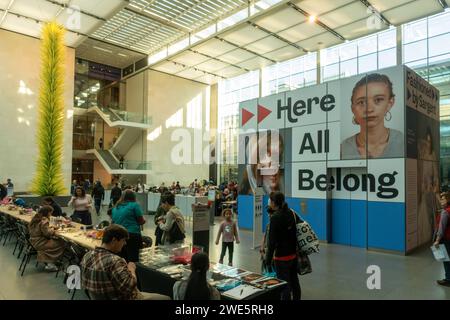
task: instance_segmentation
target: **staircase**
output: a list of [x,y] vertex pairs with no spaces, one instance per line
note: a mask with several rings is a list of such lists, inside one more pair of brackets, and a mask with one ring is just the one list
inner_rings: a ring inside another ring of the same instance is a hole
[[93,154],[101,162],[102,166],[106,169],[109,174],[135,174],[142,175],[151,173],[151,162],[135,161],[123,161],[123,168],[120,168],[120,163],[117,158],[113,155],[110,150],[91,149],[86,151],[87,154]]

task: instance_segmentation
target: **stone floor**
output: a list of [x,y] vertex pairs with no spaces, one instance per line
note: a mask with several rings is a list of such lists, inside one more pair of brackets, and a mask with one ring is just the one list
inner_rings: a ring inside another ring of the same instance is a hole
[[[450,288],[438,286],[434,281],[443,277],[443,265],[432,259],[432,254],[427,247],[408,256],[374,252],[369,252],[363,249],[331,244],[322,244],[320,253],[310,256],[313,267],[313,273],[300,277],[303,299],[427,299],[450,300]],[[18,272],[19,261],[12,253],[15,244],[11,242],[4,246],[0,245],[0,299],[69,299],[70,296],[62,282],[62,275],[55,279],[55,274],[43,271],[42,266],[35,269],[35,260],[31,261],[23,278]],[[260,271],[259,254],[257,250],[252,250],[252,232],[240,230],[241,244],[235,246],[234,265],[253,271]],[[381,290],[368,290],[367,285],[367,280],[370,275],[366,272],[369,265],[378,265],[381,270]],[[221,247],[214,244],[216,233],[220,220],[217,220],[210,233],[210,261],[218,261]],[[144,234],[153,236],[154,229],[153,218],[148,216],[148,222],[145,227]],[[96,222],[107,218],[105,208],[100,217],[93,217]],[[84,293],[77,292],[76,299],[85,299]],[[187,223],[188,229],[193,228],[191,224]],[[188,232],[188,242],[192,238]]]

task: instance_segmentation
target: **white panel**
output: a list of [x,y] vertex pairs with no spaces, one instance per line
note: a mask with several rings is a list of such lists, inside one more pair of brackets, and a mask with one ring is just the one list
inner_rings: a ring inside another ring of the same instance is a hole
[[364,18],[370,16],[367,12],[367,7],[362,4],[359,0],[358,2],[347,5],[339,9],[326,14],[319,17],[319,20],[329,27],[334,28],[345,25],[350,23]]
[[409,2],[411,2],[411,0],[371,0],[370,2],[378,11],[383,12],[389,9],[391,9],[400,6]]
[[187,51],[171,59],[175,61],[186,65],[191,66],[201,63],[210,59],[202,55]]
[[[267,96],[262,98],[258,99],[258,130],[265,129],[283,129],[285,126],[285,113],[278,112],[278,105],[285,106],[285,93],[279,93],[279,94]],[[262,111],[267,112],[263,118],[262,115],[263,115]]]
[[255,58],[256,56],[249,52],[241,49],[237,49],[235,50],[227,53],[218,57],[220,59],[231,64],[236,64],[240,62],[248,60],[248,59]]
[[308,23],[310,22],[305,22],[283,31],[279,33],[279,35],[294,43],[299,41],[305,39],[309,38],[313,36],[324,32],[324,29],[316,24]]
[[239,29],[226,34],[222,37],[227,40],[239,46],[243,46],[268,36],[266,35],[268,34],[251,26],[247,25],[244,26],[239,28]]
[[[376,182],[376,192],[369,192],[368,201],[405,202],[405,159],[401,158],[399,159],[368,159],[368,172],[375,176]],[[394,196],[396,192],[398,196]]]
[[154,67],[152,67],[153,69],[164,72],[174,74],[181,71],[185,69],[186,68],[178,64],[174,64],[173,62],[165,62],[163,63],[158,65]]
[[284,61],[304,54],[303,50],[301,50],[297,49],[292,46],[288,45],[280,49],[275,50],[271,52],[265,53],[264,56],[277,61]]
[[215,71],[223,69],[228,66],[228,64],[220,62],[220,61],[213,60],[209,60],[197,66],[199,69],[210,72],[215,72]]
[[212,39],[201,45],[194,48],[194,50],[214,57],[236,49],[236,47],[225,42],[216,39]]
[[73,0],[70,5],[80,6],[81,10],[103,18],[107,18],[112,13],[123,5],[123,0],[98,0],[94,1],[90,0]]
[[16,15],[8,14],[5,19],[2,25],[2,28],[16,32],[35,37],[40,38],[42,25],[35,22],[31,20],[23,18],[18,18]]
[[277,12],[255,20],[255,23],[273,32],[277,32],[288,28],[305,20],[305,16],[289,7]]
[[305,40],[298,42],[298,46],[299,45],[309,51],[315,51],[319,49],[326,48],[339,43],[342,43],[342,40],[341,40],[332,34],[328,32],[325,32],[321,34]]
[[7,9],[8,6],[10,2],[10,0],[0,0],[0,9]]
[[228,78],[233,77],[244,73],[247,71],[236,67],[230,66],[226,68],[225,68],[222,70],[216,72],[216,74],[217,74],[226,78]]
[[192,79],[194,79],[204,75],[204,73],[200,71],[197,71],[193,69],[187,69],[185,70],[180,72],[176,74],[177,76],[184,77]]
[[287,43],[276,38],[271,36],[268,37],[263,39],[246,46],[247,49],[251,50],[260,54],[262,54],[284,47]]
[[352,2],[359,2],[359,0],[331,0],[333,1],[327,0],[298,0],[294,2],[295,4],[310,14],[316,15],[316,16],[325,12],[328,12]]
[[415,20],[416,19],[437,13],[443,11],[443,8],[439,5],[438,1],[421,0],[417,0],[412,3],[384,12],[383,14],[392,24],[397,25]]
[[203,83],[210,84],[210,85],[218,82],[220,78],[210,75],[209,76],[208,74],[201,77],[195,79],[195,80]]
[[251,59],[238,64],[238,66],[251,70],[254,70],[272,64],[272,62],[266,59],[260,57],[256,57],[258,58]]
[[[388,28],[389,27],[379,20],[377,20],[377,26],[380,26],[380,28],[370,28],[366,19],[361,20],[345,26],[344,27],[336,28],[335,31],[342,35],[345,39],[350,40],[358,38],[375,32],[379,32]],[[373,17],[374,20],[379,18]]]
[[23,0],[15,0],[10,10],[15,13],[43,21],[49,21],[54,18],[61,7],[57,5],[52,4],[44,0],[35,0],[31,1]]
[[65,44],[68,46],[72,47],[76,47],[79,43],[85,39],[85,37],[72,32],[66,32],[65,35]]
[[[320,174],[323,176],[319,179],[322,181],[320,189],[325,190],[326,188],[326,175],[327,171],[326,166],[326,162],[302,162],[298,163],[292,163],[292,169],[291,173],[292,179],[292,197],[303,198],[323,199],[326,198],[326,191],[320,191],[316,186],[316,180]],[[299,184],[300,176],[301,178],[301,184]]]
[[336,160],[340,159],[340,122],[332,122],[327,125],[326,123],[296,127],[292,128],[292,155],[291,162],[312,161],[317,161]]

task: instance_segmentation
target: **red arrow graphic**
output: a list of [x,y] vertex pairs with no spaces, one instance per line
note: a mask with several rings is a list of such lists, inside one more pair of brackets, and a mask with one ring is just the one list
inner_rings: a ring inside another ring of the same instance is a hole
[[243,108],[242,111],[242,126],[244,126],[254,115],[253,113]]
[[268,109],[263,106],[258,104],[258,123],[259,123],[265,119],[272,111]]

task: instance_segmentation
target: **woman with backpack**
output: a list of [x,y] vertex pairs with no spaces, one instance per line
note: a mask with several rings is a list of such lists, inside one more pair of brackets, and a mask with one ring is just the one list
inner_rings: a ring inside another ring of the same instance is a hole
[[161,230],[163,230],[162,245],[174,244],[179,243],[184,243],[185,233],[185,224],[183,216],[179,208],[175,206],[175,197],[172,193],[168,192],[163,194],[161,198],[161,205],[166,213],[164,216],[159,217],[158,221],[158,225]]
[[[440,201],[442,208],[440,215],[436,215],[436,222],[437,230],[436,230],[434,246],[438,247],[440,244],[444,244],[446,248],[447,252],[450,252],[450,224],[449,226],[450,218],[450,193],[446,192],[441,194]],[[437,280],[437,284],[448,287],[450,287],[450,262],[446,261],[442,263],[444,264],[445,278],[441,280]]]

